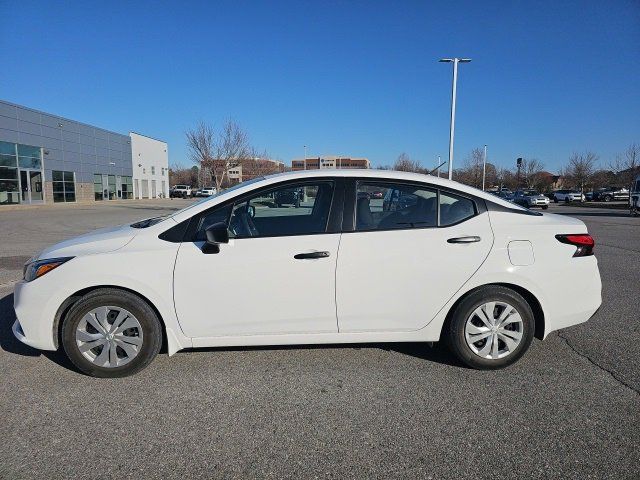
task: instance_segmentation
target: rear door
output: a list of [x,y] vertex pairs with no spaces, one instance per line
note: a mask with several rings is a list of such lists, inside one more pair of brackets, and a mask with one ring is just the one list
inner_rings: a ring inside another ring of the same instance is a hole
[[[411,183],[368,181],[363,180],[352,185],[351,197],[355,212],[352,218],[346,218],[340,248],[336,276],[336,300],[340,332],[389,331],[411,331],[424,327],[484,262],[493,244],[493,236],[485,206],[464,195],[438,190],[427,185]],[[387,202],[369,195],[374,191],[382,191]]]

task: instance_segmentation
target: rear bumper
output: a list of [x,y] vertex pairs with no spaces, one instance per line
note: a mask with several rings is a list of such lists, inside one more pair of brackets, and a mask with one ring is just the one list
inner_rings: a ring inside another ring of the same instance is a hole
[[571,260],[578,265],[572,265],[570,282],[565,281],[567,277],[558,272],[557,279],[548,291],[547,300],[543,306],[545,313],[545,328],[544,337],[554,331],[586,322],[595,314],[602,304],[602,285],[595,255],[590,257],[578,258]]

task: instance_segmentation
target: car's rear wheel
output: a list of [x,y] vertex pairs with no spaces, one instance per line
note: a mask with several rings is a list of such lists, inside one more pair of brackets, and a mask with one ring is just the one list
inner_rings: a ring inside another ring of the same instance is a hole
[[99,377],[122,377],[134,374],[146,367],[155,357],[159,351],[162,343],[162,332],[160,322],[154,310],[142,299],[130,292],[116,289],[99,289],[86,294],[72,306],[66,316],[62,328],[62,343],[67,356],[78,369],[89,375]]
[[548,205],[546,205],[542,206],[543,211],[544,210],[547,210],[548,209]]
[[520,294],[506,287],[492,285],[478,289],[463,299],[454,310],[446,333],[446,338],[453,353],[463,362],[469,366],[479,369],[499,369],[513,364],[526,352],[532,341],[535,329],[535,321],[531,307]]

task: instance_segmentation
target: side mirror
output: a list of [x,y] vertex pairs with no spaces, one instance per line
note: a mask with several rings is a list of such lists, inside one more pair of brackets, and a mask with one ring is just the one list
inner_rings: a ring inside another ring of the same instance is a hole
[[256,211],[255,206],[251,205],[250,204],[247,208],[247,215],[248,213],[249,217],[254,218],[255,216]]
[[221,221],[210,226],[205,230],[206,238],[206,242],[203,247],[202,252],[208,254],[215,253],[219,253],[220,250],[219,245],[229,243],[229,239],[228,228],[226,224]]

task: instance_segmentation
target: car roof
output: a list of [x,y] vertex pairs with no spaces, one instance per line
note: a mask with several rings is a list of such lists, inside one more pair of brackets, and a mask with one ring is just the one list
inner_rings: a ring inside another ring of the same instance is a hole
[[315,169],[280,173],[255,178],[244,185],[240,184],[231,191],[226,191],[214,196],[203,202],[176,213],[173,218],[177,221],[181,221],[201,211],[205,210],[234,196],[243,194],[254,189],[285,181],[296,180],[344,177],[353,177],[369,179],[392,180],[428,183],[433,186],[447,188],[478,197],[513,210],[522,210],[523,208],[494,195],[458,182],[431,175],[391,170],[363,169]]

